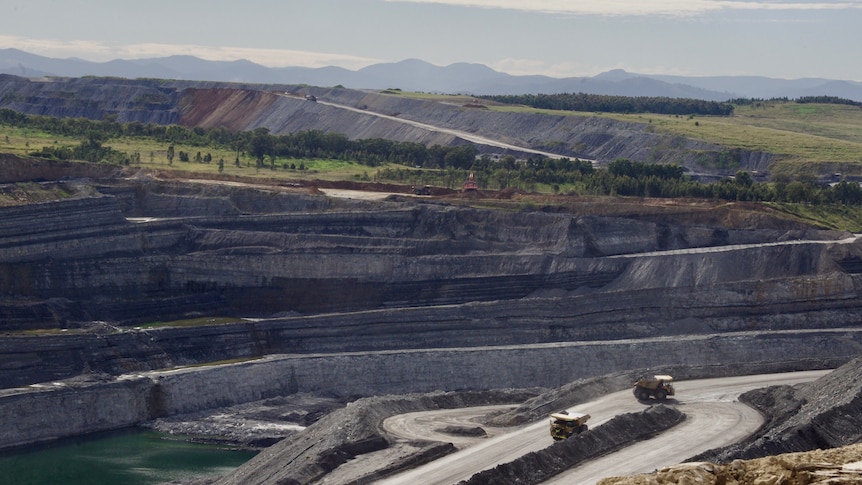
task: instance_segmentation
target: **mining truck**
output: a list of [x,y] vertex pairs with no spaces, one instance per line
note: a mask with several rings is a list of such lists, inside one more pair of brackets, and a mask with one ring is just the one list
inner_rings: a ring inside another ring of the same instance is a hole
[[669,396],[676,394],[672,384],[673,377],[668,375],[655,375],[653,376],[644,378],[637,381],[634,385],[633,393],[636,398],[641,401],[645,401],[651,398],[658,400],[664,400]]
[[554,413],[550,415],[550,433],[552,438],[557,441],[566,439],[575,434],[579,434],[588,430],[586,423],[590,416],[589,414],[579,413],[568,413],[566,410],[559,413]]

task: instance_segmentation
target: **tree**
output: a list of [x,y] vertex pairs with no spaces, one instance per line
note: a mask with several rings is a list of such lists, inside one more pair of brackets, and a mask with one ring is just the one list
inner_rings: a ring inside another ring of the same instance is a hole
[[786,191],[786,196],[788,201],[797,203],[805,201],[807,198],[807,192],[805,184],[799,181],[793,181],[787,184]]
[[264,158],[268,155],[272,154],[273,150],[273,141],[267,128],[258,128],[254,130],[251,140],[250,152],[256,159],[258,168],[263,167]]
[[632,177],[636,176],[634,165],[630,160],[626,159],[616,159],[609,164],[607,169],[609,173],[618,176],[623,176]]
[[748,187],[753,186],[753,180],[751,175],[748,171],[740,170],[735,173],[734,179],[736,184],[741,186]]
[[858,183],[851,182],[844,180],[832,187],[833,199],[846,205],[856,205],[862,202],[862,189]]
[[173,145],[170,145],[167,150],[167,156],[169,164],[170,165],[172,165],[172,162],[175,154],[175,150]]
[[464,169],[468,169],[472,167],[476,160],[478,149],[473,145],[463,145],[450,149],[444,157],[445,166]]

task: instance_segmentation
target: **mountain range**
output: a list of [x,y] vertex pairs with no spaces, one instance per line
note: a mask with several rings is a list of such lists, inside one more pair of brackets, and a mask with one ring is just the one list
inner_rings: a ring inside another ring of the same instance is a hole
[[807,96],[833,96],[862,102],[862,82],[820,78],[782,79],[754,76],[679,76],[638,74],[620,70],[613,70],[590,77],[557,78],[539,75],[512,75],[494,70],[482,64],[456,63],[445,66],[437,66],[418,59],[409,59],[398,62],[374,64],[354,71],[338,67],[307,68],[303,67],[270,68],[246,60],[228,61],[210,61],[191,56],[172,56],[157,58],[95,62],[74,58],[61,59],[45,57],[14,49],[0,49],[0,72],[25,77],[81,77],[85,76],[169,79],[266,84],[304,84],[323,87],[340,86],[357,89],[393,89],[439,93],[485,95],[577,93],[609,95],[687,98],[723,101],[735,98],[797,98]]

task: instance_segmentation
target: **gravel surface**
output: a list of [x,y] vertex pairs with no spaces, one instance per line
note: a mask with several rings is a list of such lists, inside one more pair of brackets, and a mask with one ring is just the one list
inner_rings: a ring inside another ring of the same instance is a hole
[[737,444],[707,452],[693,458],[691,463],[666,468],[650,474],[609,478],[600,481],[598,485],[652,485],[705,483],[710,484],[780,484],[784,485],[831,484],[862,484],[862,401],[862,359],[856,359],[811,383],[794,386],[778,386],[752,391],[742,395],[740,399],[761,411],[767,418],[767,422],[759,432]]
[[[452,392],[363,398],[345,405],[337,400],[310,396],[272,399],[206,414],[160,420],[150,425],[164,431],[227,440],[246,446],[265,445],[265,440],[286,437],[234,472],[221,478],[184,482],[189,484],[292,483],[372,483],[386,476],[409,469],[457,451],[458,438],[443,442],[396,438],[383,431],[382,423],[390,416],[419,411],[477,406],[506,405],[488,413],[476,426],[455,422],[440,431],[469,441],[478,428],[493,434],[495,427],[522,424],[574,400],[582,400],[630,385],[631,375],[626,373],[579,381],[558,389],[510,390],[478,392]],[[763,413],[767,423],[755,434],[740,443],[692,457],[692,462],[664,469],[647,475],[602,480],[601,484],[738,483],[817,483],[821,478],[837,474],[845,478],[856,473],[841,466],[862,459],[862,406],[862,359],[857,359],[809,384],[794,386],[776,386],[746,393],[742,399]],[[499,466],[493,479],[489,473],[474,483],[501,483],[502,475],[519,483],[541,483],[548,478],[537,471],[560,461],[547,450],[506,466]],[[667,414],[647,416],[658,427],[672,425],[677,418]],[[631,423],[618,429],[599,427],[616,439],[630,434]],[[593,448],[604,442],[591,429],[592,440],[600,440],[589,446]],[[829,483],[862,483],[858,476],[849,481]],[[786,481],[804,476],[813,481]],[[777,458],[772,455],[790,451],[794,453]],[[628,421],[642,419],[636,414],[627,417]],[[561,462],[571,467],[571,456]],[[771,481],[771,477],[785,477],[783,481]],[[765,476],[767,481],[752,481]],[[611,448],[622,445],[613,441]]]

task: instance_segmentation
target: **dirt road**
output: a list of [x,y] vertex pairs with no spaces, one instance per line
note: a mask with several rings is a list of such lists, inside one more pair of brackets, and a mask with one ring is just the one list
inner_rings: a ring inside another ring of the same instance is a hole
[[[489,138],[484,137],[464,131],[440,127],[428,124],[375,112],[335,103],[323,101],[318,98],[317,103],[331,107],[373,116],[425,129],[429,131],[450,134],[471,142],[477,144],[491,146],[519,152],[535,154],[555,159],[565,157],[564,155],[556,154],[544,151],[513,145]],[[284,93],[282,96],[293,97]]]
[[[678,463],[700,452],[738,441],[757,429],[762,422],[759,413],[737,401],[737,397],[746,390],[773,385],[808,382],[824,375],[829,371],[800,372],[685,381],[676,383],[677,397],[667,402],[676,406],[688,416],[686,422],[653,439],[633,445],[603,458],[573,469],[546,483],[563,484],[593,484],[603,477],[649,472],[665,466]],[[450,434],[444,437],[462,450],[378,483],[389,485],[411,485],[418,483],[433,485],[449,485],[467,479],[475,473],[512,460],[524,454],[550,446],[553,442],[549,435],[547,422],[542,421],[508,432],[490,429],[488,438],[453,439]],[[383,424],[389,432],[404,439],[440,439],[439,429],[454,423],[469,424],[470,412],[475,417],[487,414],[488,408],[470,408],[453,416],[451,412],[415,413],[391,418]],[[591,427],[599,426],[619,414],[641,411],[645,405],[635,400],[630,391],[626,389],[580,405],[570,410],[589,413]]]

